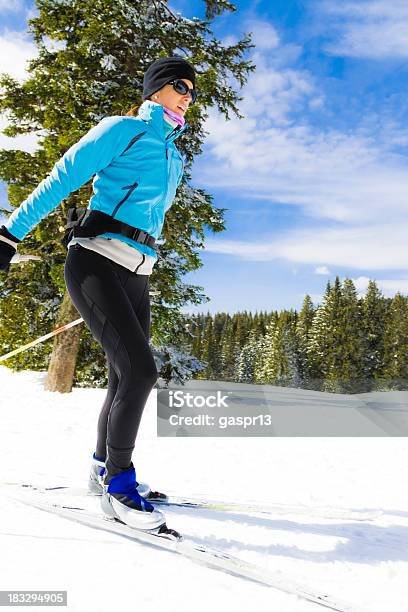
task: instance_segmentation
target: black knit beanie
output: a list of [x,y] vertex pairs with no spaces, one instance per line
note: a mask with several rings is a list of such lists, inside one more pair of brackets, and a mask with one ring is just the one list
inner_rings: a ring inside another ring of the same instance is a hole
[[160,58],[152,63],[147,69],[144,75],[143,82],[143,92],[142,99],[144,100],[160,89],[170,81],[174,79],[181,78],[189,79],[195,88],[195,77],[194,68],[181,56],[175,55],[175,56]]

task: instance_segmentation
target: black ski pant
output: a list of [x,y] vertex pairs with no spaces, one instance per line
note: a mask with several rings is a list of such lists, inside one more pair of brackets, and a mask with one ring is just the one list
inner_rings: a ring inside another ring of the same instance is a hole
[[96,252],[76,244],[69,247],[64,272],[66,285],[73,303],[96,340],[105,351],[108,367],[108,385],[107,394],[98,419],[96,456],[107,460],[107,470],[113,474],[131,467],[131,459],[139,426],[146,401],[158,378],[158,373],[149,343],[150,325],[149,275],[139,275]]

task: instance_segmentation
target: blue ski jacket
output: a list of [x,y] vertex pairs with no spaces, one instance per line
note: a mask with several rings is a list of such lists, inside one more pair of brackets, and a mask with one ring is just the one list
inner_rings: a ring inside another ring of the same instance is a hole
[[[87,208],[101,211],[119,220],[146,231],[156,239],[160,236],[166,211],[170,208],[183,175],[184,161],[173,141],[189,126],[186,121],[183,127],[177,126],[166,136],[162,105],[146,100],[141,105],[136,117],[124,116],[112,116],[104,118],[67,151],[54,166],[51,172],[10,216],[4,225],[9,232],[21,240],[68,195],[78,189],[93,177],[93,193]],[[120,239],[142,252],[157,258],[156,250],[119,234],[105,233],[101,237]]]

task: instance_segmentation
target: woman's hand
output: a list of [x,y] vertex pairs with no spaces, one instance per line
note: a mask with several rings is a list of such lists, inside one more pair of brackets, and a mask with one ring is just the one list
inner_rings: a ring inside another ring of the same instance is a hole
[[[13,235],[2,225],[0,228],[0,270],[8,271],[11,259],[17,251],[17,246],[20,240]],[[4,238],[8,241],[2,239]]]

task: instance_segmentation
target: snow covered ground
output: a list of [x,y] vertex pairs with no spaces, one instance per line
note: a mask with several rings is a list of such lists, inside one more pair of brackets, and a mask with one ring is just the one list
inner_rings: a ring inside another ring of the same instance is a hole
[[[408,596],[408,439],[392,437],[370,438],[156,438],[155,389],[146,407],[133,459],[138,478],[161,490],[182,495],[290,506],[287,514],[250,515],[240,512],[222,513],[214,510],[166,509],[167,523],[197,541],[223,550],[274,571],[278,570],[316,590],[340,597],[374,612],[406,612]],[[30,482],[44,486],[61,485],[85,486],[95,442],[96,423],[105,392],[100,389],[74,389],[70,395],[43,391],[45,373],[27,372],[14,373],[0,365],[1,474],[0,479],[0,590],[68,590],[68,611],[110,612],[130,605],[132,609],[206,612],[210,609],[271,609],[287,612],[305,612],[324,609],[274,589],[203,567],[185,558],[87,527],[7,499],[5,482]],[[372,520],[358,521],[325,517],[323,508],[360,510],[381,509],[384,514]],[[309,514],[303,510],[306,505],[312,508]]]

